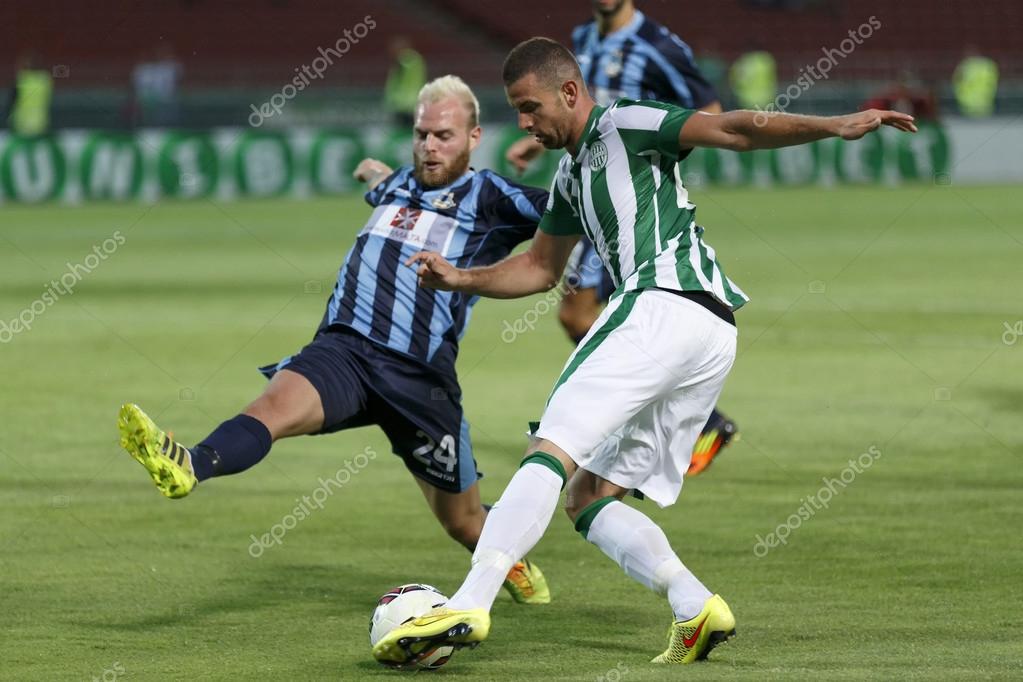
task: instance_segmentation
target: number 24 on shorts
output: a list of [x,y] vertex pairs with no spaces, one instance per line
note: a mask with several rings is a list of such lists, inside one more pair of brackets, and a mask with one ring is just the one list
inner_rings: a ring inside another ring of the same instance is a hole
[[434,441],[430,436],[421,430],[417,430],[416,436],[426,439],[427,443],[412,450],[412,456],[426,466],[431,467],[438,465],[443,468],[449,473],[453,472],[457,463],[457,458],[455,454],[455,439],[451,434],[444,435],[439,444]]

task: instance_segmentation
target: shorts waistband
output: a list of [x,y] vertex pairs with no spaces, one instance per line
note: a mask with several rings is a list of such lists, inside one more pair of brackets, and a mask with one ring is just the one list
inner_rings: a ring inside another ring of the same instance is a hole
[[712,295],[706,292],[700,291],[683,291],[670,289],[659,287],[654,287],[654,289],[674,294],[691,301],[703,307],[719,318],[735,327],[736,325],[735,317],[731,310]]

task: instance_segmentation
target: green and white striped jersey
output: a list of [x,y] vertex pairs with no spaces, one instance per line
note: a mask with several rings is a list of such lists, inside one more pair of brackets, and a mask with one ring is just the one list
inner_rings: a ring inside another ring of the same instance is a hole
[[539,228],[551,235],[584,234],[590,238],[616,285],[616,293],[654,287],[684,291],[705,291],[733,310],[748,302],[748,297],[726,277],[715,257],[715,250],[701,240],[703,229],[694,222],[695,209],[682,182],[679,164],[689,150],[680,150],[678,140],[680,128],[694,111],[659,102],[619,99],[607,108],[596,106],[591,114],[577,156],[566,154],[561,160]]

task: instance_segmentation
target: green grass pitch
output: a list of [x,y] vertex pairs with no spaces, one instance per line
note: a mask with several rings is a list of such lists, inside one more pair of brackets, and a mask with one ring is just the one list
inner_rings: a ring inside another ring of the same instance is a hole
[[[647,664],[662,648],[670,615],[664,604],[577,536],[561,513],[531,556],[545,569],[555,598],[549,607],[520,607],[502,593],[495,607],[491,639],[477,650],[459,652],[438,678],[467,680],[860,679],[1002,679],[1022,677],[1023,447],[1023,202],[1019,188],[921,185],[895,189],[696,190],[698,215],[729,274],[753,299],[739,317],[740,351],[720,405],[741,425],[742,437],[707,474],[687,481],[678,505],[664,510],[639,503],[666,531],[684,562],[728,600],[738,618],[738,636],[703,664],[662,671]],[[296,351],[311,337],[345,251],[368,212],[358,197],[333,200],[0,208],[0,319],[8,323],[38,299],[30,329],[0,338],[0,574],[2,679],[398,679],[371,659],[366,628],[376,597],[395,584],[425,581],[451,593],[468,567],[469,554],[449,540],[430,515],[414,483],[376,428],[281,442],[263,463],[246,474],[209,482],[184,501],[166,501],[115,441],[118,405],[134,400],[189,445],[244,406],[265,384],[254,368]],[[551,311],[512,343],[502,341],[503,323],[546,308],[536,300],[479,302],[458,362],[486,500],[497,498],[525,447],[524,424],[536,416],[570,348]],[[368,447],[378,455],[258,559],[250,555],[251,536],[265,533],[320,483]],[[46,286],[118,234],[124,239],[65,295],[42,301]],[[826,508],[798,515],[829,478],[844,477]],[[881,453],[857,473],[848,464],[868,451]],[[785,545],[756,546],[771,533],[787,534]]]

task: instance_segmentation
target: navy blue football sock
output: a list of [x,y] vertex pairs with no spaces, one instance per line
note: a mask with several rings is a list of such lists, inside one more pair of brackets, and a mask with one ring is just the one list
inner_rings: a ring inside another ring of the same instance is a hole
[[255,465],[269,453],[272,445],[272,438],[270,432],[262,422],[248,415],[240,414],[217,427],[208,437],[191,450],[192,463],[196,478],[200,481],[213,477],[238,473]]
[[709,428],[717,424],[722,420],[723,420],[723,416],[715,407],[712,411],[707,421],[702,430],[705,433]]

